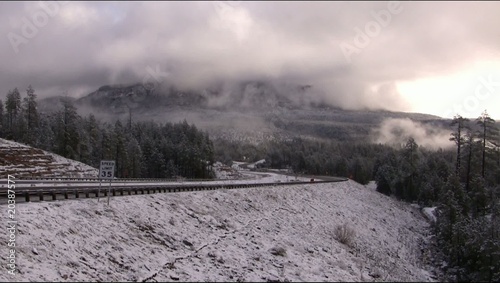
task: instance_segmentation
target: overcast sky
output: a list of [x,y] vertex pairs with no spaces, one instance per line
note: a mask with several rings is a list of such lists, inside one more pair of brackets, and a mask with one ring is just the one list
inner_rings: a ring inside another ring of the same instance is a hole
[[103,85],[142,82],[156,80],[187,88],[201,89],[216,81],[264,79],[311,85],[325,100],[345,108],[356,109],[365,108],[427,113],[449,118],[458,113],[468,117],[477,117],[485,108],[494,119],[500,119],[500,2],[250,2],[237,1],[195,2],[74,2],[64,1],[48,3],[37,2],[0,2],[0,32],[3,36],[0,42],[0,97],[4,97],[10,89],[18,87],[23,94],[30,83],[40,97],[60,95],[65,91],[76,97],[85,95]]

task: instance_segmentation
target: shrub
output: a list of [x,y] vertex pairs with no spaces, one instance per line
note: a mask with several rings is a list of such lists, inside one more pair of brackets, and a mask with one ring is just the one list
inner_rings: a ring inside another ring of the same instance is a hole
[[338,241],[345,245],[350,246],[353,244],[355,236],[355,230],[352,228],[346,223],[344,223],[344,224],[336,226],[334,231],[335,237]]
[[269,250],[271,254],[278,256],[284,256],[282,257],[286,256],[286,249],[282,247],[274,247]]

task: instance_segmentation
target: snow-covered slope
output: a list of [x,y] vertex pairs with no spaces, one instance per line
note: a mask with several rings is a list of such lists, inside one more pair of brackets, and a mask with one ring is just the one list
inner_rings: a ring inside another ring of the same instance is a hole
[[[425,259],[430,255],[421,253],[429,225],[417,209],[378,193],[352,181],[342,183],[297,185],[288,187],[272,187],[130,196],[112,198],[109,207],[104,200],[89,199],[70,201],[18,204],[17,209],[18,233],[16,239],[19,274],[13,279],[7,273],[5,264],[1,264],[0,281],[43,281],[259,281],[283,280],[298,281],[432,281]],[[335,226],[347,223],[356,233],[351,246],[340,243],[335,236]],[[5,228],[2,237],[7,238]]]
[[7,178],[8,173],[12,175],[16,178],[25,177],[97,177],[98,170],[83,163],[65,158],[56,154],[45,151],[19,143],[0,138],[0,178]]
[[254,169],[256,165],[257,165],[265,163],[265,161],[267,160],[263,159],[258,161],[253,163],[252,163],[247,166],[249,168]]

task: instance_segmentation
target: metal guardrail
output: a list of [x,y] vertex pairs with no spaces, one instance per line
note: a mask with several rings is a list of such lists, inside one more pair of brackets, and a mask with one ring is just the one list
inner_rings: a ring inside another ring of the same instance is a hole
[[[69,182],[67,181],[76,182],[89,182],[110,181],[107,179],[92,178],[68,177],[44,177],[38,178],[21,178],[15,179],[15,182],[20,184],[23,183],[29,183],[52,182]],[[163,178],[115,178],[112,182],[182,182],[215,181],[221,181],[216,179],[179,179],[171,178],[167,179]]]
[[[49,185],[45,186],[27,187],[16,187],[14,190],[16,197],[16,202],[18,202],[19,198],[23,198],[25,202],[31,202],[35,196],[38,201],[57,200],[59,195],[61,199],[95,198],[99,196],[107,197],[108,189],[111,196],[125,195],[130,195],[158,193],[198,191],[207,190],[245,188],[271,186],[279,186],[309,184],[317,184],[348,181],[348,178],[340,178],[333,180],[303,181],[276,182],[258,183],[249,183],[209,184],[162,184],[140,185],[129,186],[121,185],[116,185],[108,188],[106,181],[101,188],[95,186],[83,185],[54,187]],[[8,188],[0,188],[0,200],[7,200]]]

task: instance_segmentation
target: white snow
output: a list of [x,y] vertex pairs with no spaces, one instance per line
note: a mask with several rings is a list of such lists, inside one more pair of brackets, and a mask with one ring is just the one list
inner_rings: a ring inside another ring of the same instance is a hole
[[242,166],[248,164],[245,162],[233,161],[231,167],[232,168],[239,171],[242,170],[247,170],[244,168],[240,166]]
[[434,222],[436,222],[437,218],[436,220],[435,210],[438,208],[436,207],[426,207],[422,208],[422,210],[423,214],[431,221]]
[[366,188],[376,191],[377,185],[376,181],[369,181],[368,184],[365,185]]
[[257,161],[253,163],[248,164],[248,166],[246,167],[253,169],[254,169],[256,165],[265,163],[266,160],[264,159]]
[[226,180],[227,179],[237,179],[242,177],[242,176],[237,169],[225,165],[220,162],[215,162],[213,165],[213,170],[215,174],[216,179]]
[[[7,272],[6,263],[0,266],[0,281],[238,281],[265,281],[270,280],[311,281],[433,281],[422,258],[420,244],[429,232],[429,224],[418,210],[406,204],[370,190],[352,181],[339,183],[296,185],[291,186],[127,196],[112,198],[108,207],[103,199],[99,204],[96,199],[18,204],[15,211],[18,224],[16,246],[19,273],[13,279]],[[356,232],[353,246],[349,247],[337,241],[333,232],[336,226],[347,222]],[[280,249],[284,256],[271,254]],[[7,238],[7,229],[3,229],[3,239]],[[272,175],[263,178],[279,178]]]

